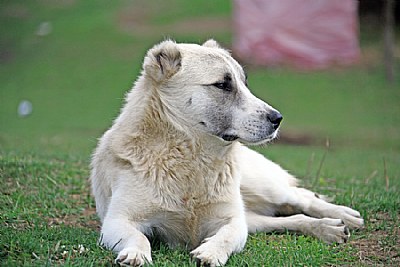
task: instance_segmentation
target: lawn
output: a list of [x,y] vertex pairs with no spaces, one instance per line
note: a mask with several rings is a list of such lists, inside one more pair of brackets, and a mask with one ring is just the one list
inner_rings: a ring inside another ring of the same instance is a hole
[[[155,43],[167,37],[186,42],[202,42],[211,36],[229,48],[232,39],[231,16],[231,5],[224,1],[186,1],[182,0],[164,1],[105,1],[41,1],[1,1],[0,12],[0,178],[0,266],[37,266],[60,265],[75,266],[112,265],[114,254],[98,245],[99,227],[88,182],[90,154],[102,133],[108,128],[120,109],[125,92],[129,89],[139,73],[145,51]],[[349,243],[342,245],[327,245],[313,238],[292,234],[258,234],[250,236],[244,251],[231,257],[226,266],[281,266],[400,265],[400,231],[399,222],[400,200],[400,83],[399,74],[392,85],[385,82],[381,57],[380,27],[361,24],[362,59],[359,64],[313,72],[299,72],[289,69],[266,69],[247,66],[250,87],[254,93],[281,111],[284,116],[281,140],[258,150],[302,179],[305,186],[335,198],[336,203],[350,206],[360,211],[367,223],[364,229],[353,232]],[[188,252],[169,249],[162,244],[153,244],[154,266],[192,266]],[[24,100],[30,101],[33,107],[31,115],[24,117],[17,116],[17,105]],[[51,26],[47,34],[36,34],[41,25]],[[400,73],[398,51],[397,47],[396,70]]]

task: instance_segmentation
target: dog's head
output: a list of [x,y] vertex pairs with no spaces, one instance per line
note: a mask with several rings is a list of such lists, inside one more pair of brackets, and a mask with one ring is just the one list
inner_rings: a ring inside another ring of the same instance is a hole
[[144,61],[144,74],[151,80],[163,106],[164,111],[173,122],[180,126],[184,126],[197,132],[210,134],[226,142],[239,141],[248,144],[260,144],[271,140],[276,137],[282,117],[279,112],[253,95],[248,89],[246,75],[239,63],[232,58],[228,51],[222,48],[213,40],[209,40],[202,45],[190,44],[180,44],[167,40],[150,49]]

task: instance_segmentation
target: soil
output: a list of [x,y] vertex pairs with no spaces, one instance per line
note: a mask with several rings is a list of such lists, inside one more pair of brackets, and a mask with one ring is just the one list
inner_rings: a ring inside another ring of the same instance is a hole
[[183,19],[173,21],[165,24],[155,23],[157,15],[161,13],[164,9],[169,7],[166,3],[161,3],[156,4],[149,1],[143,1],[140,5],[136,2],[118,12],[117,17],[117,24],[120,29],[126,33],[143,37],[165,37],[177,35],[190,35],[194,33],[204,35],[211,37],[217,33],[226,32],[230,32],[232,29],[231,16],[210,16],[194,17]]
[[[395,224],[389,214],[385,213],[380,213],[376,215],[376,219],[372,218],[367,222],[369,224],[368,228],[376,229],[371,231],[364,236],[349,242],[354,247],[358,249],[359,263],[363,266],[400,266],[400,226]],[[398,214],[397,222],[400,218]],[[382,227],[382,223],[387,227]]]

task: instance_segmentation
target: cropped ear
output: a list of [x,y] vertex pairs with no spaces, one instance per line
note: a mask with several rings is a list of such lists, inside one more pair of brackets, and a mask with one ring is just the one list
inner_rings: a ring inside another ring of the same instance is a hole
[[150,76],[153,80],[157,82],[161,82],[168,79],[178,72],[181,66],[182,57],[177,45],[174,41],[166,40],[155,46],[149,50],[144,60],[143,67],[146,74]]
[[215,48],[221,48],[221,47],[215,40],[211,39],[207,40],[205,43],[204,42],[202,46],[206,47]]

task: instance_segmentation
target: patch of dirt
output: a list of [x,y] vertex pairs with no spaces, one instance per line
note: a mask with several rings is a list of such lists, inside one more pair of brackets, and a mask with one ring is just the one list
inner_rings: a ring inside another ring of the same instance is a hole
[[4,18],[24,19],[29,18],[31,14],[28,8],[23,4],[7,4],[9,5],[4,5],[0,11],[0,16]]
[[[376,229],[365,236],[355,240],[351,240],[350,244],[358,249],[359,262],[364,266],[400,266],[400,226],[394,222],[392,218],[386,213],[380,213],[376,215],[376,218],[369,219],[370,228]],[[398,222],[400,219],[399,214],[397,220]],[[382,228],[382,224],[386,226]]]
[[43,5],[50,6],[57,8],[65,8],[73,6],[75,3],[76,5],[76,0],[56,0],[58,1],[50,0],[42,0],[38,1]]
[[274,142],[280,144],[301,145],[307,146],[310,145],[322,145],[323,143],[317,138],[316,137],[306,133],[301,133],[292,131],[288,132],[287,131],[283,131],[279,133],[279,138]]
[[[24,20],[28,19],[31,15],[30,11],[25,5],[16,3],[10,3],[8,4],[4,4],[0,10],[0,19]],[[0,35],[0,64],[11,62],[15,57],[13,50],[13,46],[12,42],[5,37]]]
[[29,221],[18,219],[14,219],[10,220],[5,220],[4,222],[4,226],[8,228],[11,228],[17,231],[22,231],[29,228],[33,226]]
[[231,17],[226,17],[219,16],[215,17],[204,17],[192,18],[184,20],[179,21],[168,26],[170,29],[177,33],[192,34],[190,33],[196,32],[196,34],[202,34],[211,36],[216,33],[227,32],[231,31],[232,24],[231,21]]
[[81,193],[77,194],[70,194],[71,201],[73,201],[77,207],[82,207],[82,209],[79,213],[67,214],[61,217],[54,217],[46,219],[49,226],[56,225],[63,225],[75,227],[88,228],[98,231],[100,230],[100,222],[97,216],[95,207],[92,207],[88,202],[88,195],[90,190],[88,184]]
[[91,208],[87,207],[79,214],[70,214],[66,215],[63,217],[58,217],[48,218],[46,223],[50,226],[63,225],[76,227],[87,228],[98,231],[100,230],[100,222],[97,218],[96,212],[95,208]]
[[117,14],[117,23],[119,28],[126,33],[137,35],[139,36],[154,37],[182,34],[193,34],[194,32],[197,34],[211,36],[218,33],[231,31],[232,25],[230,16],[217,16],[195,17],[188,18],[170,22],[172,23],[158,24],[154,23],[154,18],[170,6],[162,1],[156,5],[154,3],[142,1],[143,3],[134,2],[131,6],[126,7]]

